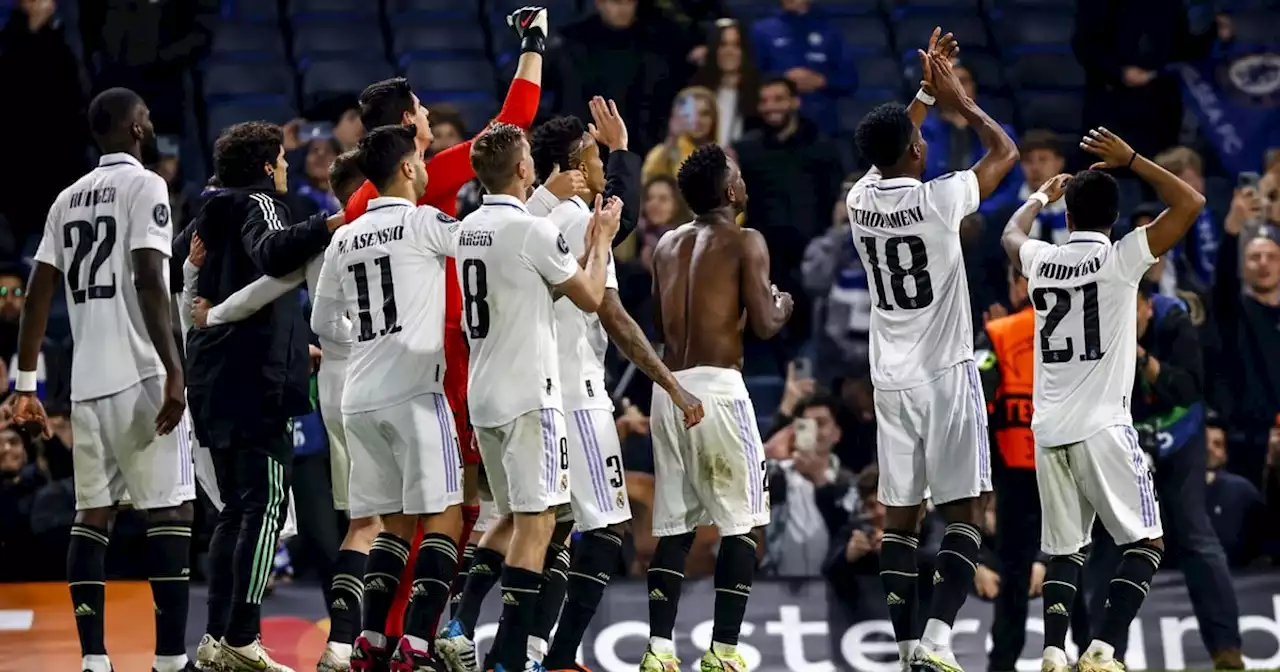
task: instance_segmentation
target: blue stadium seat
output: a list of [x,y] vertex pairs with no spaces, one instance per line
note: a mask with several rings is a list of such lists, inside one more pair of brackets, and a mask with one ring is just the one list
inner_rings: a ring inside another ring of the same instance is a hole
[[857,59],[858,83],[859,89],[882,89],[900,92],[904,87],[904,83],[902,67],[895,59],[888,57],[870,57]]
[[273,25],[234,20],[223,20],[214,25],[211,49],[211,57],[222,59],[256,59],[269,57],[282,60],[284,54],[284,41],[277,26]]
[[[553,26],[562,25],[578,18],[581,14],[580,6],[578,0],[547,0],[538,4],[547,7]],[[491,0],[488,4],[490,11],[495,18],[501,18],[518,9],[529,5],[530,3],[524,0]],[[588,0],[582,4],[589,7],[594,5]]]
[[[1016,118],[1015,111],[1015,105],[1012,99],[999,96],[988,96],[980,95],[978,101],[983,110],[996,121],[1013,126]],[[1032,128],[1029,125],[1025,128]]]
[[280,17],[279,4],[276,0],[223,0],[223,15],[228,18],[264,23],[277,23]]
[[[881,0],[813,0],[812,4],[825,14],[837,16],[846,15],[864,15],[881,12],[882,7]],[[776,3],[770,3],[770,9],[773,9]]]
[[294,90],[294,80],[292,70],[282,62],[254,63],[213,63],[207,66],[203,75],[204,93],[207,100],[214,101],[234,97],[259,96],[282,96],[291,98]]
[[1009,70],[1012,80],[1017,87],[1027,89],[1060,89],[1077,90],[1083,88],[1085,83],[1085,72],[1073,55],[1060,53],[1033,53],[1020,56],[1011,63]]
[[872,17],[854,16],[837,18],[832,20],[834,27],[841,35],[847,48],[854,54],[882,54],[888,52],[890,48],[890,32],[887,25],[878,17]]
[[282,100],[273,102],[265,102],[261,104],[246,104],[235,102],[209,106],[207,118],[207,139],[210,145],[227,126],[247,121],[266,121],[282,125],[297,116],[293,107]]
[[889,8],[897,15],[924,13],[932,15],[936,20],[938,12],[944,12],[950,15],[945,18],[947,23],[957,17],[950,14],[970,13],[977,14],[982,9],[980,0],[894,0],[889,3]]
[[992,7],[997,12],[1008,9],[1050,9],[1064,11],[1074,11],[1078,0],[991,0]]
[[1254,9],[1237,12],[1232,15],[1236,45],[1245,47],[1272,46],[1280,45],[1280,33],[1277,29],[1280,25],[1280,6],[1269,11],[1264,9]]
[[434,99],[430,98],[431,93],[427,93],[428,99],[428,104],[446,103],[456,109],[463,118],[468,133],[474,134],[486,126],[496,115],[500,108],[498,102],[494,100],[490,92],[477,92],[460,97],[456,96],[451,97],[443,96]]
[[858,124],[867,113],[879,104],[886,101],[881,100],[850,98],[846,98],[838,100],[838,107],[840,119],[840,129],[850,132],[855,130]]
[[1081,97],[1077,94],[1049,92],[1028,92],[1018,97],[1018,106],[1023,128],[1043,128],[1063,133],[1080,134],[1083,126]]
[[367,0],[285,0],[287,5],[290,16],[297,18],[308,18],[317,16],[338,17],[377,17],[379,13],[379,2]]
[[381,28],[376,22],[323,20],[308,20],[297,22],[294,26],[294,55],[300,61],[340,53],[358,53],[370,57],[381,56],[386,53]]
[[388,0],[388,13],[392,18],[392,25],[395,26],[395,20],[404,15],[418,15],[416,14],[454,16],[460,18],[471,17],[473,20],[479,16],[480,8],[480,3],[476,3],[477,7],[469,7],[455,0]]
[[371,83],[394,76],[395,72],[391,65],[384,60],[374,59],[335,59],[316,59],[308,63],[302,74],[302,93],[304,102],[322,97],[326,94],[341,93],[358,94]]
[[425,21],[413,21],[403,20],[392,23],[392,51],[398,55],[449,52],[462,52],[477,55],[483,55],[485,47],[484,36],[474,20],[468,21],[437,20]]
[[1074,27],[1074,15],[1068,12],[1051,12],[1040,10],[1019,10],[1005,12],[997,24],[996,30],[1001,39],[1001,46],[1010,48],[1014,54],[1019,54],[1038,51],[1060,51],[1069,49]]
[[[959,63],[969,70],[978,87],[979,92],[1004,92],[1007,84],[1003,71],[1004,67],[999,58],[990,52],[975,50],[962,50]],[[913,84],[921,79],[922,74],[917,53],[912,49],[901,54],[905,80]]]
[[905,50],[910,49],[925,48],[934,28],[941,26],[944,32],[953,32],[961,47],[961,57],[966,50],[975,49],[985,50],[989,48],[991,43],[984,22],[978,16],[949,16],[942,20],[938,16],[931,14],[910,14],[894,22],[894,34],[898,44]]
[[777,3],[766,0],[726,0],[725,5],[728,15],[746,23],[750,23],[769,14],[777,9]]
[[410,62],[406,69],[406,76],[415,91],[421,91],[420,95],[424,95],[428,92],[457,92],[484,91],[491,94],[494,82],[494,76],[491,65],[485,59],[477,59],[444,61],[437,59],[424,59]]

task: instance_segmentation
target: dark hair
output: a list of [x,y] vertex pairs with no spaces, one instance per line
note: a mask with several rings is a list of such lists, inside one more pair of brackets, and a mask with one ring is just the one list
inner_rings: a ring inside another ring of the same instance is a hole
[[94,97],[88,108],[88,123],[94,138],[108,135],[132,124],[136,108],[144,102],[136,92],[126,88],[116,87],[105,90]]
[[415,125],[402,125],[396,124],[377,127],[363,137],[358,144],[355,159],[356,166],[381,193],[392,182],[402,161],[416,151],[415,141],[417,130]]
[[1159,288],[1158,284],[1145,280],[1139,282],[1137,293],[1138,297],[1146,301],[1150,301],[1154,295],[1159,294]]
[[802,417],[807,410],[817,408],[825,408],[829,410],[833,416],[837,415],[842,405],[840,400],[825,390],[819,390],[807,399],[798,404],[794,412],[793,417]]
[[1110,175],[1099,170],[1083,170],[1078,173],[1067,183],[1064,197],[1068,214],[1075,229],[1082,230],[1103,231],[1112,227],[1118,216],[1120,192],[1118,182]]
[[761,82],[757,90],[757,99],[758,93],[768,86],[779,85],[786,87],[791,97],[797,97],[799,93],[798,87],[794,82],[787,78],[778,76],[768,78]]
[[727,157],[722,148],[712,142],[698,147],[687,159],[679,169],[677,180],[680,192],[695,215],[700,215],[723,205],[724,193],[729,172]]
[[407,80],[401,76],[375,82],[366,87],[359,98],[361,120],[366,130],[382,126],[402,124],[404,113],[412,113],[414,109],[413,92]]
[[[641,194],[641,209],[648,197],[649,191],[655,184],[665,184],[671,191],[675,204],[672,220],[661,224],[672,225],[687,221],[693,217],[689,207],[685,201],[675,178],[666,174],[658,174],[651,177],[643,184]],[[651,225],[656,225],[656,222],[647,222]]]
[[431,125],[444,124],[451,125],[458,131],[459,135],[464,137],[468,135],[464,118],[457,108],[446,103],[435,105],[428,107],[429,113],[429,120]]
[[265,122],[246,122],[233,125],[224,130],[215,142],[214,149],[215,174],[220,184],[227,188],[242,188],[262,183],[266,178],[263,166],[276,164],[283,142],[283,132],[280,126]]
[[521,143],[525,141],[525,132],[517,126],[504,123],[496,123],[472,143],[470,159],[474,171],[483,186],[490,192],[496,192],[509,185],[514,177],[515,170],[521,159],[520,151]]
[[1018,148],[1021,155],[1025,156],[1031,152],[1039,150],[1048,150],[1062,159],[1064,154],[1057,136],[1054,132],[1042,129],[1033,129],[1027,131],[1023,136]]
[[1129,220],[1131,225],[1136,228],[1138,219],[1145,218],[1153,220],[1160,215],[1163,210],[1163,205],[1153,202],[1148,202],[1137,205],[1130,213]]
[[[738,32],[742,58],[737,89],[737,112],[744,119],[750,119],[757,116],[761,74],[756,65],[749,38],[749,31],[737,20],[729,18],[721,18],[715,22],[713,29],[709,31],[707,43],[707,53],[703,63],[691,79],[690,84],[705,87],[716,92],[720,87],[724,74],[720,69],[716,55],[727,30],[734,29]],[[721,120],[728,124],[730,120]]]
[[862,157],[878,168],[885,169],[896,164],[907,150],[916,129],[908,114],[906,107],[898,103],[886,103],[876,107],[866,114],[855,129],[855,145]]
[[544,123],[534,131],[531,141],[531,153],[538,178],[545,181],[553,170],[555,165],[559,165],[563,170],[571,170],[573,157],[582,150],[582,139],[586,129],[582,120],[574,116],[558,116]]
[[359,187],[359,183],[364,181],[365,177],[356,162],[357,150],[350,150],[338,155],[331,166],[329,172],[330,187],[334,194],[344,201],[343,205],[345,208],[345,200],[339,195],[345,192],[348,196]]

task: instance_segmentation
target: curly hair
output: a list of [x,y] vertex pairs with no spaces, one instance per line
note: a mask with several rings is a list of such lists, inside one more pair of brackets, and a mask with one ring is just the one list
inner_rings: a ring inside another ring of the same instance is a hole
[[521,146],[525,139],[525,131],[511,124],[497,123],[473,142],[470,155],[470,160],[475,173],[483,186],[491,193],[499,191],[510,184],[521,159]]
[[1078,230],[1105,231],[1114,225],[1118,217],[1120,193],[1118,182],[1109,174],[1099,170],[1084,170],[1077,173],[1067,184],[1064,195],[1068,216],[1073,227]]
[[896,164],[906,151],[914,134],[915,127],[908,114],[906,107],[898,103],[885,103],[869,111],[859,123],[855,131],[855,144],[862,157],[878,168],[884,169]]
[[680,191],[691,210],[698,216],[723,205],[725,188],[729,172],[728,159],[722,148],[715,144],[708,144],[697,148],[680,167],[677,180]]
[[545,181],[558,164],[563,170],[570,170],[575,157],[583,148],[581,143],[586,127],[580,119],[574,116],[560,116],[547,121],[534,131],[531,142],[531,151],[536,173],[539,179]]
[[215,175],[221,185],[227,188],[242,188],[261,183],[266,177],[263,167],[267,165],[275,165],[283,145],[283,132],[280,126],[265,122],[244,122],[227,127],[217,139],[214,146]]

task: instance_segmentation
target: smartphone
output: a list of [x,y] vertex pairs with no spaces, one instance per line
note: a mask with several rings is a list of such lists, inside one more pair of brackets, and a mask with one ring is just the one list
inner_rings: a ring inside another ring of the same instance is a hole
[[333,137],[333,124],[326,122],[307,122],[299,125],[299,138],[304,143],[319,139],[328,139]]
[[808,358],[802,357],[794,360],[794,375],[797,380],[808,380],[813,378],[813,368],[812,361]]
[[818,429],[816,420],[809,418],[800,418],[795,421],[794,433],[796,450],[807,453],[813,451],[816,446]]

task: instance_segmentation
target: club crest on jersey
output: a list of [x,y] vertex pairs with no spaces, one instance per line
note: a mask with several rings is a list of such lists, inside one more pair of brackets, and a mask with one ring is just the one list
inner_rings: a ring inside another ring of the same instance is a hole
[[168,225],[170,218],[170,214],[169,207],[165,204],[161,203],[154,206],[152,214],[155,225],[162,228]]
[[566,472],[561,475],[559,486],[559,491],[563,492],[567,490],[569,485],[569,476]]
[[566,240],[564,239],[563,235],[558,235],[556,243],[559,251],[563,254],[569,254],[570,250]]
[[437,220],[443,223],[447,224],[457,222],[458,220],[442,212],[437,211],[436,216]]

